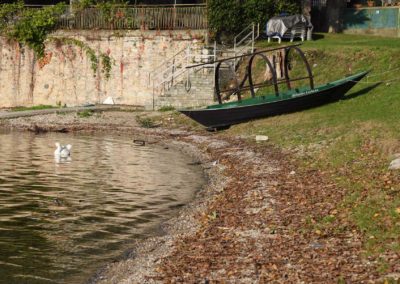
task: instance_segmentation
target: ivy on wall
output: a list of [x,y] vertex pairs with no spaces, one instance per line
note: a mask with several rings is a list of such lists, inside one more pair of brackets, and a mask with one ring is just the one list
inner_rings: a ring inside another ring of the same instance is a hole
[[[19,1],[11,4],[0,4],[0,33],[9,39],[15,41],[32,49],[39,60],[45,57],[45,44],[47,40],[56,40],[49,37],[50,33],[54,31],[57,27],[58,18],[62,16],[66,13],[67,9],[66,5],[61,3],[53,6],[37,9],[26,8],[23,1]],[[85,52],[91,63],[91,68],[95,76],[100,62],[102,67],[102,71],[107,79],[109,78],[112,66],[112,61],[108,54],[102,53],[98,56],[95,51],[81,41],[71,38],[59,38],[58,40],[67,44],[72,44],[82,48]]]
[[106,14],[109,12],[111,12],[115,9],[123,7],[127,7],[129,3],[129,1],[117,0],[74,0],[72,3],[74,11],[75,10],[81,10],[92,7],[96,7],[97,8]]
[[91,63],[91,68],[94,74],[96,74],[99,67],[99,63],[101,66],[101,70],[105,75],[106,79],[109,79],[112,67],[112,60],[109,55],[105,53],[101,53],[97,57],[96,51],[84,42],[74,38],[62,37],[49,37],[49,41],[52,41],[56,43],[56,45],[67,44],[76,46],[82,49],[86,54]]
[[57,18],[62,15],[65,10],[65,4],[59,4],[41,9],[31,9],[25,8],[23,1],[18,1],[20,2],[9,4],[4,4],[0,6],[0,32],[8,38],[16,41],[31,48],[40,59],[44,56],[45,45],[44,43],[47,38],[47,35],[54,30],[57,22]]

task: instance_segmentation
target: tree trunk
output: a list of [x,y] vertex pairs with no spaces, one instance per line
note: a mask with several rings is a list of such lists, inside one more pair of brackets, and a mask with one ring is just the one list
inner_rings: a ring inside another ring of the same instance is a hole
[[309,19],[311,23],[311,0],[303,0],[302,3],[302,11],[303,15]]
[[345,0],[328,0],[327,3],[327,10],[328,32],[331,33],[336,33],[341,31],[340,13],[343,8],[344,8],[346,4]]

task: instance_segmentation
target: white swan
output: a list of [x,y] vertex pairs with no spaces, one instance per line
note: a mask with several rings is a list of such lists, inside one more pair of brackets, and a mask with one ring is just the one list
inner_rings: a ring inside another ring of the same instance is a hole
[[55,151],[54,150],[54,154],[56,157],[65,158],[70,157],[71,153],[72,145],[69,144],[65,146],[57,142],[56,144],[55,142],[56,147],[57,147]]

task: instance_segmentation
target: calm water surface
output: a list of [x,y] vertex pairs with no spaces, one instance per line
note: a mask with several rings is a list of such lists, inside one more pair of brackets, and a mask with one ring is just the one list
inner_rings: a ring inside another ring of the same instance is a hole
[[[82,283],[99,267],[122,253],[134,239],[146,237],[154,233],[161,221],[171,217],[179,207],[188,202],[204,182],[200,168],[191,165],[188,157],[175,151],[152,145],[143,147],[134,146],[130,137],[108,136],[92,136],[64,134],[38,134],[19,132],[0,132],[0,283]],[[58,163],[54,159],[55,141],[72,144],[72,160]]]

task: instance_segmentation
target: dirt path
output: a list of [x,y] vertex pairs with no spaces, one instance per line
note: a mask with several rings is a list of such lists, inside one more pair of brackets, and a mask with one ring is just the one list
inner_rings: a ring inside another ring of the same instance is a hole
[[[366,283],[377,280],[376,261],[363,257],[361,237],[351,224],[342,223],[341,213],[334,209],[344,196],[344,190],[331,182],[326,173],[318,171],[311,172],[299,168],[296,161],[269,143],[253,145],[238,138],[209,134],[205,132],[191,133],[185,130],[141,129],[134,122],[134,114],[113,112],[82,120],[71,114],[12,119],[1,122],[3,127],[43,131],[121,131],[149,137],[154,140],[172,143],[196,156],[209,177],[209,183],[187,207],[175,218],[164,225],[165,235],[146,240],[137,244],[130,255],[122,261],[111,264],[92,279],[92,283],[243,283]],[[325,219],[336,226],[324,227],[320,221]]]

